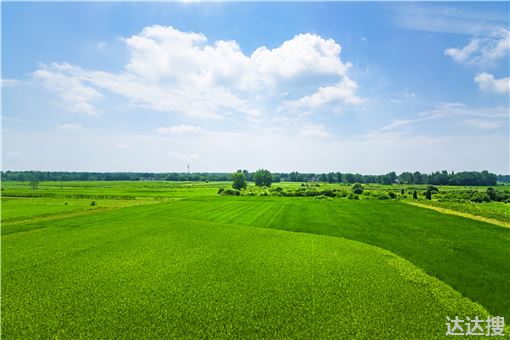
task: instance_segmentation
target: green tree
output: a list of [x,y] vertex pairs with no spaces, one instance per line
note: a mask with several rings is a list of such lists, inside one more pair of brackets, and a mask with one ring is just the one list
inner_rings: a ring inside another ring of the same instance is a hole
[[357,183],[356,184],[355,183],[351,189],[353,193],[358,194],[362,194],[364,190],[363,186],[361,184]]
[[254,173],[253,177],[256,185],[259,186],[270,186],[272,182],[272,177],[271,173],[267,170],[263,169],[259,169]]
[[247,187],[246,178],[245,174],[240,170],[238,170],[238,171],[232,174],[232,182],[233,180],[232,187],[235,189],[240,190]]

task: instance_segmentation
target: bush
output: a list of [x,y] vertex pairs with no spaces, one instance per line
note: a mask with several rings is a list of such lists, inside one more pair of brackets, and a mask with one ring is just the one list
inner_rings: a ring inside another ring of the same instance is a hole
[[491,187],[489,187],[486,192],[488,197],[489,197],[490,200],[495,201],[497,200],[497,194],[495,189]]
[[314,199],[325,200],[331,200],[331,197],[324,195],[319,195],[314,197],[316,198]]
[[391,198],[387,192],[378,191],[372,194],[372,196],[373,198],[381,200],[386,200]]
[[472,196],[471,201],[474,202],[479,203],[486,202],[490,202],[490,198],[489,197],[486,193],[478,192],[476,194]]
[[222,192],[222,195],[231,196],[238,196],[240,195],[240,191],[235,189],[227,189]]
[[430,185],[427,187],[427,191],[430,191],[431,193],[435,193],[439,192],[439,189],[436,187],[432,185]]
[[322,195],[329,197],[335,197],[336,195],[336,191],[331,189],[326,189],[322,190]]
[[393,192],[388,192],[389,197],[392,199],[393,199],[397,198],[397,194],[396,194]]
[[351,189],[354,194],[358,194],[358,195],[363,193],[364,189],[362,185],[358,183],[355,183]]
[[428,200],[431,200],[432,196],[432,192],[429,190],[427,190],[424,195],[426,196],[424,197]]
[[353,199],[358,200],[359,198],[358,194],[353,193],[355,192],[350,192],[348,196],[346,197],[349,199]]
[[93,206],[97,205],[96,204],[95,200],[94,202],[93,200],[90,205]]
[[222,194],[223,193],[225,189],[223,188],[219,188],[217,194]]

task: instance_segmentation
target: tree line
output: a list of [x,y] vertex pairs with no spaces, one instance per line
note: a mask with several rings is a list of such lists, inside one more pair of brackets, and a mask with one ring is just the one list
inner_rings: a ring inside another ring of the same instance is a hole
[[[271,176],[271,182],[287,181],[292,182],[314,182],[345,183],[349,184],[360,183],[371,184],[369,183],[392,184],[396,183],[405,184],[457,185],[468,186],[495,186],[497,182],[510,183],[510,175],[496,175],[485,170],[480,172],[472,171],[456,172],[439,171],[429,174],[417,172],[404,172],[398,175],[394,171],[381,175],[366,175],[336,172],[322,173],[301,173],[296,171],[288,173],[271,173],[266,170],[265,177]],[[1,178],[5,181],[132,181],[154,180],[161,181],[232,181],[232,173],[197,172],[191,173],[181,172],[161,173],[139,172],[62,172],[30,171],[1,171]],[[246,170],[240,170],[244,176],[245,180],[251,182],[256,182],[256,172],[250,172]]]

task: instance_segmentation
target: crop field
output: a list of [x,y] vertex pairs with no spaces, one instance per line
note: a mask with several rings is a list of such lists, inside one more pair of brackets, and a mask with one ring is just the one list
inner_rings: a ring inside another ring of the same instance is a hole
[[[36,190],[22,182],[3,182],[2,188],[2,335],[6,338],[154,338],[169,337],[202,338],[436,338],[445,336],[447,316],[503,316],[510,319],[510,228],[465,217],[448,214],[408,204],[408,199],[375,200],[369,195],[354,199],[335,197],[231,196],[218,195],[218,187],[228,187],[226,182],[141,182],[41,182]],[[419,201],[478,216],[487,212],[463,211],[463,205]],[[504,222],[508,215],[508,205],[501,203],[489,217]],[[401,187],[373,185],[367,191],[399,191]],[[299,183],[274,183],[285,189],[299,188]],[[351,186],[326,184],[322,188],[349,190]]]

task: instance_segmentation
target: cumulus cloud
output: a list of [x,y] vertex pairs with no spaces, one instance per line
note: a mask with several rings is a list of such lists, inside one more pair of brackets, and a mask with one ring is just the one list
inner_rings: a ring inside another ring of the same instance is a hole
[[202,131],[202,128],[198,127],[199,126],[186,125],[180,124],[182,125],[177,125],[166,127],[159,127],[157,130],[158,133],[162,134],[181,135],[194,134],[198,133]]
[[504,94],[508,94],[510,89],[510,77],[503,78],[497,79],[491,74],[484,72],[477,75],[474,79],[475,83],[477,83],[479,87],[482,91],[497,93]]
[[49,66],[42,65],[40,69],[34,72],[34,77],[60,96],[67,110],[92,114],[97,112],[92,103],[108,91],[127,98],[132,105],[170,113],[175,113],[197,118],[214,118],[219,119],[238,114],[243,114],[252,119],[259,118],[264,114],[276,112],[282,103],[296,101],[316,112],[331,103],[346,105],[360,104],[362,100],[356,93],[358,86],[356,82],[348,77],[348,70],[352,65],[341,60],[341,46],[332,39],[326,39],[314,34],[300,34],[272,49],[262,46],[258,48],[250,55],[244,53],[237,42],[220,40],[211,43],[203,33],[184,32],[169,26],[150,26],[143,29],[140,33],[124,39],[129,52],[129,60],[123,72],[113,73],[94,70],[86,70],[74,65],[56,63]]
[[303,109],[312,111],[322,107],[334,104],[339,105],[343,103],[352,104],[358,104],[363,102],[364,100],[356,95],[355,93],[358,87],[356,83],[349,78],[345,77],[341,82],[332,86],[321,87],[313,94],[302,97],[297,100],[285,102],[283,106],[286,108],[301,110]]
[[506,56],[510,49],[510,31],[504,28],[496,30],[484,35],[476,35],[466,46],[458,48],[449,48],[444,51],[445,55],[451,56],[453,60],[460,63],[477,64],[482,65],[489,64]]

